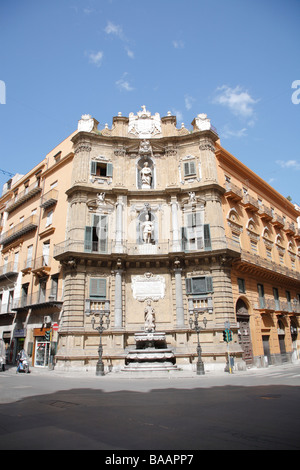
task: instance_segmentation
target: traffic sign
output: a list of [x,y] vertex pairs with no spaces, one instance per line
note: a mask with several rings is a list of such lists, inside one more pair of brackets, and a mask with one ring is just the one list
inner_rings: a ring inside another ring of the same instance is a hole
[[58,323],[54,323],[52,326],[53,331],[58,331],[59,327]]

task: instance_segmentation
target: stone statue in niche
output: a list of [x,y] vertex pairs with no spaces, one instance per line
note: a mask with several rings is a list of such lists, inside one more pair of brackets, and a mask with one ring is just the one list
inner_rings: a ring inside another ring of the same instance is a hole
[[147,304],[144,310],[145,321],[144,330],[147,332],[154,332],[156,327],[155,324],[155,311],[153,307],[151,305],[151,300],[149,300],[148,299]]
[[152,239],[153,226],[153,222],[150,221],[149,214],[146,214],[145,218],[145,222],[143,222],[142,226],[143,236],[143,240],[145,244],[147,244],[151,243]]
[[144,166],[141,171],[141,177],[142,185],[142,189],[151,189],[152,175],[152,171],[150,167],[148,162],[146,162],[145,161]]

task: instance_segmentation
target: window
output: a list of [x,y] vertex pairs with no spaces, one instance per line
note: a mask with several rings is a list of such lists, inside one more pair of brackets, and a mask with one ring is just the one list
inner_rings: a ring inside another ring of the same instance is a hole
[[106,298],[106,279],[104,278],[91,278],[90,281],[89,294],[89,298],[95,300],[107,299]]
[[278,311],[280,310],[280,306],[279,295],[278,288],[273,288],[273,292],[275,304],[275,310]]
[[288,307],[288,311],[291,312],[292,312],[292,307],[291,296],[290,291],[286,291],[286,296]]
[[93,215],[93,226],[85,226],[85,239],[84,248],[86,252],[107,252],[108,244],[108,215]]
[[284,265],[284,255],[281,253],[279,253],[279,261],[281,265]]
[[113,175],[113,165],[110,163],[93,161],[91,163],[91,175],[98,177],[112,177]]
[[250,241],[251,247],[252,252],[256,254],[258,253],[257,242],[253,240]]
[[182,228],[182,247],[184,251],[205,250],[211,250],[211,245],[210,228],[209,224],[202,224],[203,216],[203,212],[196,212],[187,214],[187,218],[186,220],[187,226]]
[[265,308],[265,304],[264,291],[264,286],[261,284],[257,284],[258,293],[259,297],[259,307],[261,308]]
[[268,247],[266,247],[266,255],[269,260],[272,260],[272,249]]
[[56,300],[57,299],[58,289],[58,275],[53,275],[51,279],[51,289],[50,293],[51,297]]
[[245,280],[241,278],[238,278],[238,285],[239,293],[246,293],[245,282]]
[[194,176],[196,175],[196,165],[195,161],[186,161],[188,162],[184,162],[184,175],[185,177]]
[[212,276],[205,276],[203,277],[197,277],[187,278],[186,281],[186,293],[195,295],[200,294],[211,293],[213,290]]
[[33,245],[29,245],[31,246],[28,246],[27,251],[27,258],[25,268],[29,268],[32,267],[32,257],[33,249]]
[[45,302],[46,298],[46,279],[41,279],[39,282],[39,288],[38,299],[38,303],[42,303]]
[[27,284],[23,284],[21,290],[21,302],[20,307],[24,307],[27,306],[27,300],[29,285],[29,283],[25,283]]
[[53,210],[50,210],[47,214],[46,224],[45,227],[49,227],[48,226],[52,225],[53,215]]

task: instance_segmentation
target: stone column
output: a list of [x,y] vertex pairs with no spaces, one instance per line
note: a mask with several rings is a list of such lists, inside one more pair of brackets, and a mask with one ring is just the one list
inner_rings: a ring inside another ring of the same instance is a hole
[[175,277],[176,301],[176,325],[178,328],[186,326],[184,324],[184,311],[183,300],[182,279],[182,269],[180,268],[176,268],[174,269]]
[[172,247],[172,251],[181,251],[180,240],[180,233],[178,225],[178,204],[176,196],[172,196],[174,197],[171,197],[171,202],[172,222],[172,230],[173,234]]
[[89,182],[90,176],[90,165],[91,165],[90,161],[91,143],[82,138],[75,143],[75,154],[73,162],[72,185],[83,182],[85,183]]
[[215,148],[213,140],[208,137],[209,136],[205,136],[200,139],[199,149],[200,148],[201,155],[202,177],[204,182],[217,182],[218,180],[217,167],[215,153]]
[[115,312],[114,310],[115,318],[115,329],[122,329],[122,318],[123,314],[122,309],[123,311],[122,304],[122,276],[123,270],[119,269],[118,268],[115,272]]

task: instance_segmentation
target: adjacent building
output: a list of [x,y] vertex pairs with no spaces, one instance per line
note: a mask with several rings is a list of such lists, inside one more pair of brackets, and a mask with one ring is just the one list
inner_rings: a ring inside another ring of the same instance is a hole
[[[110,370],[123,370],[130,351],[135,348],[135,334],[145,329],[145,308],[150,305],[155,314],[155,331],[164,332],[168,346],[173,352],[177,368],[193,368],[197,360],[197,336],[190,323],[197,313],[201,328],[200,337],[203,363],[207,369],[224,369],[230,355],[236,368],[256,365],[261,366],[298,358],[298,339],[300,294],[298,209],[222,147],[217,132],[203,113],[192,121],[192,129],[177,128],[175,115],[153,115],[143,106],[140,112],[125,117],[118,113],[111,125],[99,130],[99,123],[89,115],[82,116],[75,132],[53,150],[25,176],[17,175],[7,185],[0,200],[2,260],[0,271],[0,292],[1,300],[0,335],[7,344],[8,359],[13,362],[19,349],[24,346],[32,357],[33,366],[45,367],[54,364],[58,368],[77,368],[83,370],[94,367],[98,359],[99,335],[92,321],[104,312],[109,319],[109,327],[103,333],[102,341],[105,366]],[[223,330],[229,325],[234,339],[228,344],[224,341]]]

